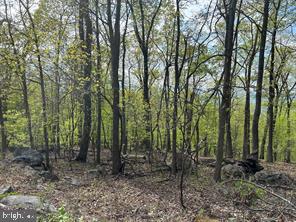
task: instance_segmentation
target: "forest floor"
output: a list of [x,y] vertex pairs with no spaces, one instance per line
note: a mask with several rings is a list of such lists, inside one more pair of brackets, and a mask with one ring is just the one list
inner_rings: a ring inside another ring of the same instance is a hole
[[[296,221],[296,212],[287,201],[294,205],[296,201],[296,194],[295,189],[288,187],[267,187],[267,192],[252,185],[230,180],[223,183],[215,183],[212,179],[214,169],[206,164],[199,164],[197,170],[189,175],[185,175],[184,184],[184,204],[186,208],[182,208],[180,202],[180,176],[174,177],[170,175],[169,171],[154,171],[152,167],[146,163],[137,164],[131,168],[126,168],[127,175],[113,176],[108,173],[109,168],[106,175],[100,175],[94,174],[96,167],[91,163],[69,162],[61,159],[53,162],[54,168],[54,173],[59,177],[58,181],[49,182],[35,173],[25,172],[27,169],[18,164],[12,164],[8,167],[0,164],[0,184],[11,185],[16,193],[39,196],[47,200],[57,208],[63,207],[75,219],[83,218],[84,221],[183,221]],[[283,163],[267,164],[263,162],[264,169],[287,173],[292,178],[296,179],[296,165]],[[271,196],[270,191],[276,194]],[[277,195],[283,198],[275,197]]]

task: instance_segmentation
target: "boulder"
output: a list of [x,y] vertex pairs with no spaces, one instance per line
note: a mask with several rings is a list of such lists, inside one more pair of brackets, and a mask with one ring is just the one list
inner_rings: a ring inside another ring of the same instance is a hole
[[263,166],[261,166],[259,162],[256,158],[256,153],[252,153],[254,154],[250,154],[246,160],[241,160],[241,161],[230,159],[224,159],[224,164],[227,164],[222,167],[222,175],[223,175],[227,178],[231,177],[234,178],[243,178],[241,177],[247,178],[251,175],[253,175],[258,172],[264,169]]
[[255,180],[257,183],[273,185],[279,185],[288,186],[295,185],[293,179],[288,176],[287,174],[277,172],[265,171],[266,170],[258,172],[255,175]]
[[88,175],[95,177],[98,177],[107,175],[107,170],[104,166],[100,165],[97,165],[96,168],[92,169],[91,169],[87,171]]
[[27,164],[32,167],[45,165],[43,163],[44,159],[42,154],[39,151],[31,149],[23,149],[22,151],[18,150],[16,151],[18,152],[14,152],[15,158],[11,161],[18,163],[23,163]]
[[44,181],[49,181],[53,182],[55,181],[59,181],[59,177],[55,174],[51,173],[53,172],[47,171],[42,171],[38,174],[46,180]]
[[11,196],[4,197],[4,198],[0,200],[0,203],[5,205],[5,206],[18,208],[31,209],[41,212],[43,211],[46,212],[55,212],[56,210],[54,206],[45,202],[42,202],[40,197],[36,196],[24,195],[9,195]]
[[10,186],[1,186],[0,189],[0,195],[7,194],[13,192],[13,188]]
[[241,178],[245,176],[244,168],[241,166],[237,164],[228,164],[222,167],[222,174],[223,178]]

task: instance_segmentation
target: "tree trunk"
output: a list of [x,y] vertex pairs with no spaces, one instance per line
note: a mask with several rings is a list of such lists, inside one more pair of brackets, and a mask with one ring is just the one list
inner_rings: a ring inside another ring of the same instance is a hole
[[263,21],[261,33],[260,50],[259,55],[258,74],[257,78],[256,95],[256,102],[253,119],[252,130],[252,138],[253,152],[256,156],[257,160],[258,158],[259,144],[259,130],[258,130],[261,111],[262,86],[263,81],[264,67],[265,52],[266,38],[267,31],[269,10],[269,6],[270,0],[264,0],[264,8]]
[[287,120],[287,142],[285,152],[285,161],[286,163],[290,163],[291,161],[291,148],[292,144],[291,133],[291,121],[290,117],[291,103],[292,103],[290,98],[289,97],[288,95],[287,97],[287,118],[286,116]]
[[25,67],[22,67],[20,55],[18,54],[17,49],[15,45],[15,41],[12,32],[10,19],[8,17],[8,6],[6,0],[4,0],[5,10],[5,16],[8,23],[8,31],[10,39],[13,49],[14,56],[16,57],[17,61],[17,69],[18,73],[15,74],[21,74],[21,79],[23,95],[23,102],[25,111],[25,115],[27,119],[27,127],[29,138],[31,148],[34,149],[34,142],[32,130],[31,114],[30,111],[28,97],[28,90],[27,83],[26,74],[25,70],[22,69]]
[[170,114],[170,90],[169,73],[169,69],[170,65],[167,61],[166,63],[165,72],[165,118],[166,124],[165,122],[166,130],[166,137],[165,135],[166,141],[165,140],[166,148],[166,152],[164,160],[166,160],[167,154],[170,150],[171,152],[171,138],[170,121],[171,121]]
[[243,149],[243,155],[242,159],[245,160],[248,156],[250,153],[250,123],[251,119],[250,108],[250,93],[251,77],[252,67],[256,53],[257,44],[258,36],[258,31],[257,29],[254,42],[252,48],[252,50],[248,64],[248,66],[246,72],[247,72],[246,79],[246,92],[245,109],[244,114],[245,112],[244,123],[244,130]]
[[175,72],[175,79],[174,94],[173,99],[174,97],[173,106],[173,126],[172,145],[172,172],[175,176],[177,173],[177,135],[178,115],[178,107],[179,89],[180,73],[181,75],[179,68],[179,49],[181,32],[180,29],[180,10],[179,6],[180,0],[176,0],[176,25],[177,31],[175,45],[175,62],[174,66]]
[[265,148],[267,136],[269,124],[269,116],[267,113],[265,128],[264,126],[264,131],[261,144],[260,151],[260,157],[258,158],[263,159],[264,159],[265,153]]
[[117,0],[115,5],[116,9],[115,22],[113,29],[113,22],[111,8],[111,0],[107,0],[107,12],[108,20],[109,34],[109,38],[111,50],[111,72],[112,86],[113,102],[112,106],[113,110],[112,138],[113,143],[112,146],[112,174],[116,174],[120,173],[122,169],[119,139],[119,117],[120,113],[119,106],[119,88],[118,71],[119,67],[120,47],[120,18],[121,4],[121,0]]
[[233,158],[233,147],[232,142],[231,125],[231,115],[230,111],[231,113],[230,109],[227,113],[226,122],[226,150],[225,148],[226,152],[226,157],[229,158]]
[[276,42],[277,26],[277,20],[279,8],[280,8],[281,0],[279,0],[277,5],[275,7],[274,25],[272,33],[271,50],[270,72],[269,79],[269,102],[268,107],[269,113],[268,111],[269,117],[269,136],[267,152],[267,162],[273,162],[273,142],[275,123],[274,109],[275,87],[275,81],[276,81],[274,76],[275,58],[275,46]]
[[[92,118],[91,113],[91,81],[92,59],[91,55],[92,37],[92,24],[89,13],[89,0],[81,0],[79,5],[80,9],[79,27],[80,31],[80,39],[83,45],[82,50],[86,56],[86,63],[83,67],[84,76],[83,99],[83,110],[84,116],[82,136],[81,140],[79,153],[76,159],[77,161],[86,162],[89,145],[90,141],[91,125]],[[84,33],[84,31],[84,24],[86,29]]]
[[97,113],[96,115],[97,117],[96,142],[96,160],[97,164],[100,164],[101,160],[101,136],[102,116],[102,104],[101,85],[102,87],[101,78],[101,50],[99,32],[99,7],[98,3],[99,4],[98,0],[96,0],[95,4],[96,14],[96,22],[95,20],[96,28],[96,39],[97,59],[96,69],[97,73],[97,105],[96,109]]
[[127,14],[126,22],[124,31],[123,35],[122,44],[123,44],[122,49],[123,50],[122,57],[122,79],[121,83],[122,93],[122,109],[121,128],[121,150],[123,151],[123,155],[127,153],[127,146],[128,146],[127,142],[128,142],[127,138],[127,134],[126,107],[125,88],[125,67],[126,49],[126,38],[128,21],[129,15]]
[[5,124],[4,115],[5,110],[4,105],[3,98],[0,97],[0,126],[1,138],[1,142],[2,152],[4,156],[6,152],[8,147],[6,146],[8,146],[7,141],[7,136],[5,128]]
[[232,73],[231,68],[233,49],[234,27],[235,14],[236,8],[237,0],[231,0],[227,6],[226,20],[226,25],[225,48],[225,55],[223,75],[224,75],[223,82],[222,100],[221,102],[219,114],[218,141],[217,145],[215,170],[214,179],[216,181],[221,181],[221,171],[223,156],[225,130],[225,128],[228,112],[230,112],[231,98],[231,77]]

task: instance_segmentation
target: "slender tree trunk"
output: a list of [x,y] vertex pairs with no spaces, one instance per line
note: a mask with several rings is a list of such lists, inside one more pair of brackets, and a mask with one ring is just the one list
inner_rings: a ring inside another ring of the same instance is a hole
[[226,21],[226,25],[225,48],[225,57],[223,74],[224,76],[223,80],[224,80],[223,84],[222,99],[220,107],[219,116],[218,139],[216,155],[216,162],[214,178],[215,181],[221,181],[221,171],[223,156],[224,141],[225,131],[225,126],[227,118],[228,112],[230,111],[231,97],[231,77],[232,73],[231,68],[233,49],[234,27],[235,14],[236,8],[237,0],[231,0],[227,6]]
[[230,110],[226,113],[228,113],[226,117],[226,125],[225,123],[226,127],[226,156],[228,158],[233,158],[233,147],[232,142],[231,125],[231,112]]
[[[86,162],[89,145],[90,141],[91,125],[92,118],[91,111],[91,81],[92,59],[91,55],[92,37],[92,24],[89,13],[89,0],[80,0],[80,20],[79,24],[80,34],[80,39],[83,44],[82,50],[86,55],[86,63],[83,67],[84,76],[83,99],[83,110],[84,116],[82,136],[79,153],[76,159],[77,161]],[[85,26],[85,33],[84,30],[84,24]]]
[[287,120],[287,140],[286,140],[287,142],[285,152],[285,161],[286,163],[290,163],[291,161],[291,149],[292,145],[291,132],[291,121],[290,117],[291,103],[292,103],[290,98],[289,97],[288,95],[287,97],[287,118],[286,116]]
[[258,31],[256,31],[255,42],[253,43],[252,50],[248,64],[247,70],[246,81],[246,92],[245,109],[244,114],[245,112],[244,123],[244,130],[243,149],[243,157],[241,157],[245,160],[250,153],[250,123],[251,119],[250,108],[250,94],[251,76],[252,68],[254,60],[256,53],[257,44],[258,36]]
[[30,145],[33,150],[35,148],[33,136],[32,129],[32,124],[30,108],[29,104],[27,84],[26,78],[26,74],[27,73],[23,72],[22,77],[22,84],[23,98],[23,102],[25,111],[25,115],[27,119],[27,129],[29,137]]
[[170,113],[170,83],[169,78],[170,80],[169,73],[169,69],[170,65],[167,61],[166,63],[165,72],[165,116],[166,124],[166,137],[165,135],[166,140],[165,145],[166,143],[166,152],[164,161],[165,159],[166,161],[167,154],[170,150],[171,152],[171,137],[170,120],[171,122]]
[[49,146],[48,133],[47,106],[45,88],[44,73],[41,58],[41,54],[39,42],[39,38],[37,34],[37,30],[36,30],[34,21],[29,8],[22,0],[20,0],[20,2],[25,9],[29,17],[33,34],[34,39],[33,40],[36,48],[37,60],[40,82],[41,93],[42,111],[42,116],[43,132],[44,142],[46,153],[45,157],[46,161],[46,166],[52,173],[52,169],[50,165],[49,154]]
[[58,43],[57,50],[57,57],[55,63],[55,87],[54,110],[54,115],[53,134],[55,150],[55,154],[59,154],[57,155],[60,156],[60,82],[59,63],[60,50],[60,46]]
[[96,160],[97,164],[100,164],[101,160],[101,136],[102,116],[102,101],[101,88],[102,84],[101,79],[101,48],[100,44],[99,27],[99,4],[98,0],[96,0],[95,4],[97,5],[95,6],[96,12],[96,22],[95,20],[96,28],[96,37],[97,61],[96,67],[97,75],[97,105],[96,109],[97,113],[97,117],[96,142]]
[[174,97],[173,106],[173,120],[172,145],[172,172],[173,174],[177,174],[177,135],[178,115],[178,107],[179,89],[180,73],[181,75],[179,68],[179,56],[180,38],[181,34],[180,27],[180,10],[179,6],[180,0],[176,0],[176,23],[177,31],[175,45],[176,49],[175,50],[175,62],[174,66],[175,72],[175,79],[174,94],[173,99]]
[[264,129],[264,131],[261,144],[260,151],[260,157],[258,158],[263,159],[264,159],[265,153],[265,148],[266,142],[268,131],[269,123],[268,125],[269,121],[269,116],[267,112],[266,123]]
[[21,61],[20,55],[18,54],[17,49],[15,45],[15,41],[12,32],[11,27],[11,23],[9,18],[8,17],[8,6],[6,0],[4,0],[5,10],[5,16],[8,23],[8,31],[10,39],[13,49],[14,56],[16,57],[17,61],[17,69],[18,73],[16,74],[21,74],[21,79],[23,95],[23,102],[25,111],[25,115],[27,119],[27,129],[29,137],[30,145],[33,150],[34,148],[34,142],[32,130],[31,116],[28,98],[28,91],[27,82],[26,73],[22,66]]
[[259,130],[258,130],[261,111],[262,86],[263,80],[264,68],[265,50],[266,40],[268,21],[269,10],[269,6],[270,0],[264,0],[264,8],[263,21],[261,33],[260,49],[259,56],[259,61],[257,78],[256,95],[256,102],[253,119],[252,130],[252,137],[253,153],[256,154],[257,160],[258,158],[259,144]]
[[0,126],[1,138],[1,142],[2,152],[4,156],[6,152],[8,147],[6,146],[8,146],[7,141],[7,136],[5,128],[5,124],[4,115],[5,110],[4,105],[3,98],[0,97]]
[[120,47],[120,18],[121,4],[121,0],[117,0],[115,6],[116,8],[115,23],[113,28],[113,22],[111,8],[111,0],[107,0],[107,12],[110,41],[111,53],[111,75],[112,83],[113,105],[113,113],[112,136],[112,174],[116,174],[120,173],[122,169],[119,139],[119,117],[120,113],[119,106],[119,88],[118,71],[119,67]]
[[127,146],[128,146],[127,142],[128,142],[127,138],[127,134],[126,107],[125,88],[125,67],[126,49],[126,37],[128,21],[129,15],[127,15],[125,27],[123,35],[122,44],[123,44],[122,49],[123,50],[122,57],[122,79],[121,83],[122,93],[122,116],[121,121],[122,119],[121,130],[121,150],[123,151],[123,155],[127,153]]
[[149,89],[149,72],[148,65],[149,63],[148,48],[144,47],[143,51],[144,63],[144,67],[143,86],[143,90],[144,106],[145,112],[144,116],[145,122],[145,126],[146,134],[144,138],[144,144],[146,152],[147,152],[149,161],[150,161],[151,156],[152,152],[152,148],[151,133],[152,135],[151,120],[150,102]]
[[267,162],[273,162],[273,142],[275,123],[274,109],[275,87],[275,81],[276,81],[274,76],[275,58],[275,46],[276,42],[277,26],[277,20],[279,8],[280,8],[281,0],[279,0],[277,5],[273,4],[275,5],[274,25],[272,33],[271,52],[270,72],[269,79],[269,102],[268,106],[269,112],[268,111],[269,117],[269,136],[267,152]]

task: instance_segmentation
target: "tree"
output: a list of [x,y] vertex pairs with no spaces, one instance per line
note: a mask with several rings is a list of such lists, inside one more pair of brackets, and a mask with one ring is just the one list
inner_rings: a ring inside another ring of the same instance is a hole
[[261,30],[260,47],[259,53],[258,70],[257,78],[256,93],[256,101],[253,119],[252,128],[252,145],[253,151],[256,155],[256,156],[258,160],[259,142],[259,130],[258,130],[261,111],[262,90],[263,78],[264,70],[265,50],[268,21],[269,9],[270,0],[264,0],[264,5],[263,22]]
[[41,99],[42,103],[42,107],[43,127],[43,132],[44,142],[46,153],[46,167],[51,170],[52,170],[51,165],[50,167],[49,150],[48,129],[47,105],[45,90],[45,86],[44,73],[42,61],[41,57],[41,53],[39,39],[38,34],[32,14],[31,14],[29,6],[22,1],[24,0],[20,0],[21,5],[25,8],[25,10],[28,15],[31,27],[29,31],[31,31],[32,32],[33,42],[35,46],[36,50],[37,61],[40,81]]
[[231,94],[231,68],[233,49],[234,29],[234,25],[236,8],[237,0],[231,0],[225,5],[226,19],[226,26],[225,43],[224,48],[225,46],[225,56],[223,74],[223,87],[222,96],[219,113],[219,126],[218,141],[216,155],[216,161],[214,179],[216,181],[221,181],[221,169],[223,157],[224,140],[225,132],[225,128],[227,113],[230,112]]
[[127,1],[130,7],[133,20],[135,35],[142,53],[143,59],[143,96],[145,111],[145,122],[146,134],[144,138],[144,145],[150,161],[152,150],[152,138],[151,134],[152,134],[151,120],[150,103],[149,80],[149,47],[150,39],[156,18],[162,4],[162,0],[160,0],[155,8],[149,16],[152,18],[147,22],[147,15],[145,15],[144,10],[149,7],[143,0],[138,0],[139,8],[139,12],[140,10],[139,16],[136,11],[134,2]]
[[83,67],[84,76],[83,99],[83,110],[84,116],[82,138],[80,144],[80,150],[78,155],[76,158],[77,161],[86,162],[90,139],[91,124],[92,120],[91,115],[91,82],[92,60],[91,52],[92,48],[92,24],[89,13],[89,0],[80,0],[79,7],[79,34],[82,45],[82,52],[85,53],[86,59],[86,63]]
[[121,0],[116,0],[115,9],[115,20],[113,25],[112,7],[111,0],[107,0],[107,20],[109,35],[109,40],[111,51],[111,68],[112,90],[113,99],[112,106],[113,117],[112,130],[112,174],[116,174],[120,173],[122,169],[121,162],[121,157],[119,139],[119,117],[120,113],[119,106],[119,96],[120,98],[119,89],[118,71],[119,67],[120,45],[120,29],[121,7]]

